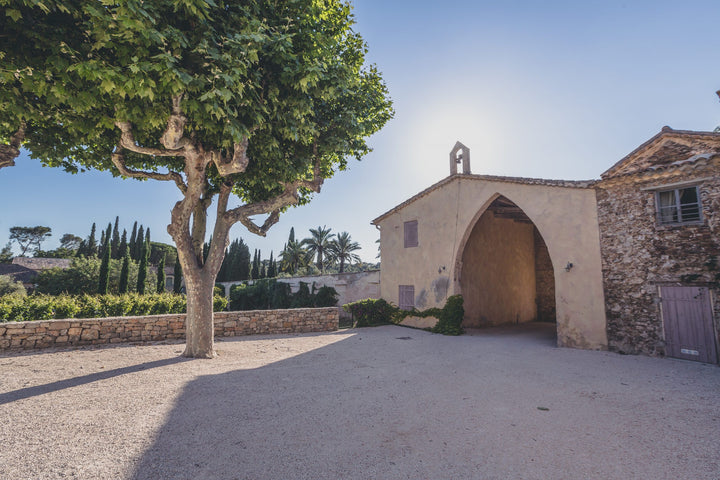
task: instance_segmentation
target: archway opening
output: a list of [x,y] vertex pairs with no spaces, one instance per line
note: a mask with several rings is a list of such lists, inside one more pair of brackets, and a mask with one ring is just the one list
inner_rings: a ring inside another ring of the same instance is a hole
[[462,269],[460,285],[464,300],[465,316],[463,326],[470,328],[505,325],[526,324],[532,322],[555,322],[555,291],[554,272],[548,249],[542,236],[533,222],[520,207],[504,196],[499,196],[489,206],[474,225],[465,245],[462,255]]

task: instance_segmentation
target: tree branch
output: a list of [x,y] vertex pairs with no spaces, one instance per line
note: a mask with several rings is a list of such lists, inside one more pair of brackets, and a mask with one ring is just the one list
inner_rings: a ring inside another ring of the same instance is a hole
[[121,152],[122,147],[118,144],[118,151],[111,154],[111,159],[113,163],[118,169],[121,175],[133,178],[145,178],[163,181],[174,181],[182,193],[186,193],[187,187],[181,175],[177,172],[171,171],[165,174],[156,172],[151,172],[135,170],[131,169],[126,166],[124,156]]
[[168,120],[168,123],[165,131],[160,139],[161,144],[168,150],[176,150],[181,149],[190,143],[189,139],[183,137],[184,131],[184,127],[187,121],[187,117],[183,113],[180,107],[183,96],[181,95],[172,97],[172,113]]
[[[298,204],[299,198],[298,188],[306,188],[318,193],[320,192],[324,179],[321,175],[319,159],[317,156],[313,170],[313,176],[312,180],[298,180],[294,182],[283,184],[284,188],[282,193],[268,200],[240,206],[226,212],[224,216],[228,218],[232,223],[240,222],[251,232],[261,236],[265,236],[270,227],[276,223],[279,219],[280,210],[290,205]],[[267,214],[271,214],[260,227],[249,218],[255,215]]]
[[132,126],[130,122],[115,121],[115,124],[122,132],[119,145],[126,149],[136,153],[148,155],[161,156],[184,156],[183,148],[171,150],[143,147],[139,146],[135,140],[132,131]]
[[214,154],[212,160],[221,176],[225,176],[237,173],[241,173],[245,171],[249,162],[249,159],[247,155],[247,149],[249,142],[248,137],[244,137],[242,141],[234,144],[233,153],[231,158],[224,157],[218,153],[219,154]]
[[25,136],[26,125],[25,122],[21,122],[20,128],[11,136],[8,144],[0,144],[0,168],[11,166],[15,165],[14,159],[18,157],[20,153],[19,149]]

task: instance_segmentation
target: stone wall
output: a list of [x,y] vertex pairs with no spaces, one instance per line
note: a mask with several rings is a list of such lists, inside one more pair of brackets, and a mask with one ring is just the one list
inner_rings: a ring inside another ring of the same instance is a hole
[[[720,170],[716,162],[689,170],[684,169],[662,172],[649,172],[601,181],[597,185],[598,212],[600,228],[609,348],[615,352],[665,355],[663,326],[660,310],[659,285],[700,285],[709,287],[714,296],[716,332],[720,326],[719,290],[714,276],[718,273],[717,258],[720,254]],[[655,194],[653,188],[699,179],[700,193],[703,210],[703,223],[698,225],[661,226],[656,223]]]
[[[170,314],[140,317],[117,317],[94,319],[46,320],[38,321],[0,323],[0,351],[12,349],[36,349],[40,348],[150,341],[157,341],[183,339],[185,335],[185,314]],[[279,334],[333,331],[338,329],[338,312],[335,307],[281,310],[218,312],[214,314],[215,337],[227,337],[257,334]]]

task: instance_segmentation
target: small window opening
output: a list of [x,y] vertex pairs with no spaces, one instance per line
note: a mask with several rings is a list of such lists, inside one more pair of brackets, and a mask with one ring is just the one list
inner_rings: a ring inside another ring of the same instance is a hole
[[697,186],[689,187],[657,192],[656,198],[657,202],[658,223],[662,225],[682,224],[691,223],[698,223],[702,221],[700,199]]

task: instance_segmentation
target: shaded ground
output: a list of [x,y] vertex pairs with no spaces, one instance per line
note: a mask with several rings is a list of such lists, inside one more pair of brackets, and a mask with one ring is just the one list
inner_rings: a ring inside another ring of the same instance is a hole
[[555,348],[552,330],[481,330],[462,337],[447,337],[394,326],[321,334],[245,337],[219,343],[220,358],[208,361],[179,359],[181,345],[131,346],[0,356],[0,478],[224,479],[377,479],[590,478],[717,479],[720,471],[720,368],[691,362]]

